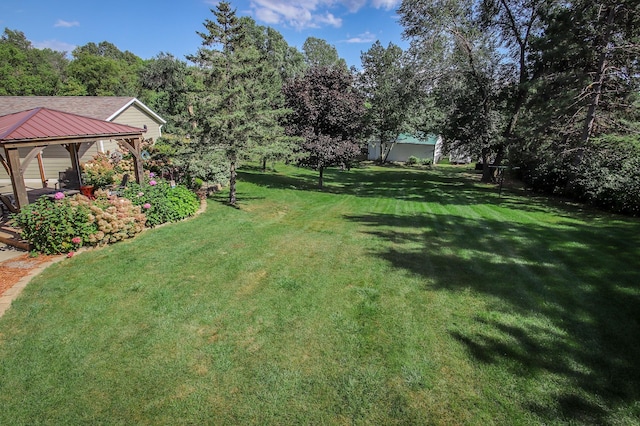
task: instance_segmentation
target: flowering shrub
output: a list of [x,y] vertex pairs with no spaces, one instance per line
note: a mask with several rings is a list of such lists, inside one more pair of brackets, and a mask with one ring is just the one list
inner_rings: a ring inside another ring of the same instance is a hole
[[75,208],[65,199],[53,202],[43,197],[34,203],[22,208],[20,212],[13,216],[13,223],[22,229],[22,237],[30,243],[36,251],[47,254],[55,254],[67,252],[81,246],[83,242],[88,241],[94,229],[89,223],[89,217],[90,213],[88,208]]
[[12,217],[14,225],[22,229],[22,237],[30,243],[36,251],[47,254],[54,254],[70,252],[79,248],[84,245],[97,245],[110,243],[133,237],[144,229],[146,218],[138,206],[134,206],[130,200],[120,198],[115,196],[107,197],[104,192],[94,201],[82,195],[64,198],[53,202],[45,198],[41,198],[35,203],[28,205]]
[[83,177],[83,183],[86,185],[91,185],[97,188],[105,188],[114,184],[114,178],[116,171],[113,163],[108,153],[98,153],[93,158],[82,165]]
[[197,196],[185,187],[180,185],[173,187],[167,182],[151,175],[151,180],[148,185],[142,186],[131,182],[124,191],[122,196],[131,199],[133,204],[142,207],[146,216],[146,226],[153,227],[168,222],[177,221],[192,215],[196,212],[199,206],[199,202]]
[[144,225],[146,221],[146,216],[141,211],[140,207],[133,204],[130,200],[113,195],[109,195],[104,191],[97,191],[95,200],[91,200],[83,196],[76,196],[70,202],[71,205],[78,208],[89,208],[88,221],[95,231],[89,235],[88,243],[92,245],[100,245],[112,243],[133,237],[144,229]]

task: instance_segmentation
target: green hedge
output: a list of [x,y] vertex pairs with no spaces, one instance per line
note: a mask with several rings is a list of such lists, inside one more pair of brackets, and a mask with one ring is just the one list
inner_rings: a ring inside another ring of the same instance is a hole
[[131,200],[134,205],[140,206],[147,219],[146,226],[153,227],[163,223],[177,221],[193,215],[198,209],[200,205],[198,198],[194,193],[185,187],[180,185],[172,187],[169,183],[161,179],[152,179],[144,185],[133,183],[128,184],[126,189],[122,192],[122,196]]

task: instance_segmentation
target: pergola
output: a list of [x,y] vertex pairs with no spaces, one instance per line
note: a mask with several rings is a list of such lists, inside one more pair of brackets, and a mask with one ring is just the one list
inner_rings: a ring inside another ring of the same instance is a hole
[[[52,145],[62,145],[69,153],[72,168],[78,178],[78,182],[82,182],[79,158],[79,151],[81,143],[92,143],[102,140],[116,140],[133,155],[136,182],[141,183],[143,175],[141,152],[141,145],[145,130],[129,126],[44,108],[36,108],[0,117],[0,143],[4,151],[4,158],[0,152],[0,161],[10,176],[17,209],[20,209],[29,203],[24,176],[25,170],[33,159],[40,156],[43,149]],[[30,148],[28,154],[21,159],[19,148]]]

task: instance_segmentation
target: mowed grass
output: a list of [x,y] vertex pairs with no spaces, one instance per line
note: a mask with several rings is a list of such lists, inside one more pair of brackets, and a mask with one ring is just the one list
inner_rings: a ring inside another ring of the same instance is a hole
[[82,254],[50,267],[33,281],[0,321],[0,424],[639,424],[640,416],[640,222],[509,189],[499,198],[495,187],[480,184],[470,170],[452,167],[429,170],[369,167],[326,173],[327,188],[318,191],[315,173],[278,164],[278,172],[263,173],[246,167],[240,174],[238,209],[224,205],[225,193],[209,201],[207,212],[194,219],[147,232],[133,240]]

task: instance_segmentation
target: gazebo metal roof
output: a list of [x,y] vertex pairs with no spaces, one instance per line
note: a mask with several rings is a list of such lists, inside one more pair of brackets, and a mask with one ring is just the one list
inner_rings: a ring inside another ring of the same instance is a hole
[[68,139],[88,137],[108,139],[112,136],[139,135],[144,130],[129,126],[39,107],[34,109],[7,115],[0,117],[0,143],[4,145],[8,143],[18,143],[22,146],[26,143],[39,143],[54,139]]

